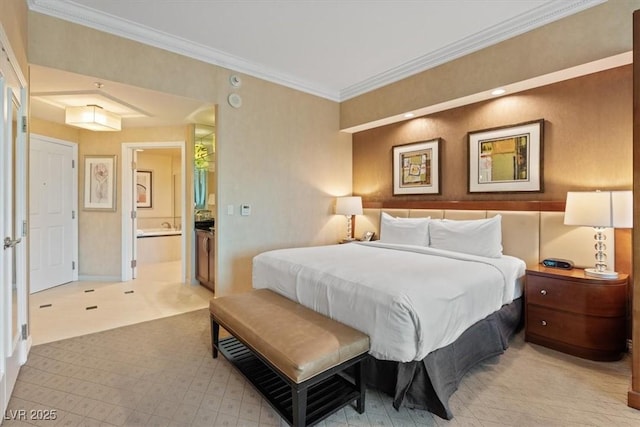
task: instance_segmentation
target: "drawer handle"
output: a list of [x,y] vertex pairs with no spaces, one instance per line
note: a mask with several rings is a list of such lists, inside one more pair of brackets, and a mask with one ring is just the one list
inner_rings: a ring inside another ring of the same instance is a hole
[[544,320],[542,320],[541,323],[542,326],[547,326],[547,322]]
[[547,293],[547,291],[543,289],[544,290],[542,290],[539,292],[543,295],[546,295]]

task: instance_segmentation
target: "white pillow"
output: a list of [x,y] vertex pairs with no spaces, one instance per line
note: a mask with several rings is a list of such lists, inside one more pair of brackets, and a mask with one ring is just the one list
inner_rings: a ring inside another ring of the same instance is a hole
[[472,220],[451,220],[431,221],[429,228],[430,246],[434,248],[494,258],[498,258],[502,256],[501,231],[501,214],[488,219]]
[[429,232],[428,230],[430,218],[396,218],[382,211],[381,217],[380,242],[386,243],[428,246]]

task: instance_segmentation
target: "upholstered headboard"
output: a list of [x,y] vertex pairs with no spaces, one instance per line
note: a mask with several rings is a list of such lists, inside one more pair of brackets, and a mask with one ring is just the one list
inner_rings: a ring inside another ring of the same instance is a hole
[[[500,214],[502,218],[502,237],[503,253],[523,259],[529,266],[537,264],[546,258],[560,258],[572,260],[576,267],[589,267],[594,265],[594,230],[589,227],[564,226],[564,211],[488,210],[388,208],[382,208],[365,208],[362,216],[357,217],[355,225],[355,236],[360,236],[366,231],[374,231],[379,237],[381,211],[396,217],[427,217],[442,219],[463,220],[488,218]],[[611,267],[615,264],[614,253],[614,230],[606,229],[608,263]]]

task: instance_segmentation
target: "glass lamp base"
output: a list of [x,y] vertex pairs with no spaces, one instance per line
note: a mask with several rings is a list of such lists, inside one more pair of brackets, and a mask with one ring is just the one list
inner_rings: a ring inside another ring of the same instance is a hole
[[603,271],[599,271],[594,268],[588,268],[584,270],[585,274],[585,276],[593,277],[605,279],[613,279],[618,278],[618,273],[614,271],[607,270]]

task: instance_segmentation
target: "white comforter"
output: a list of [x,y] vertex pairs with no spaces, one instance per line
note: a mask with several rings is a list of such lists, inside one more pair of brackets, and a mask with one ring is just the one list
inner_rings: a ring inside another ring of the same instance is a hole
[[370,335],[370,354],[379,359],[404,362],[423,359],[430,352],[453,342],[470,326],[521,295],[519,278],[524,275],[525,263],[515,257],[487,258],[419,246],[397,245],[369,242],[269,251],[256,256],[253,261],[253,288],[269,288],[301,304]]

